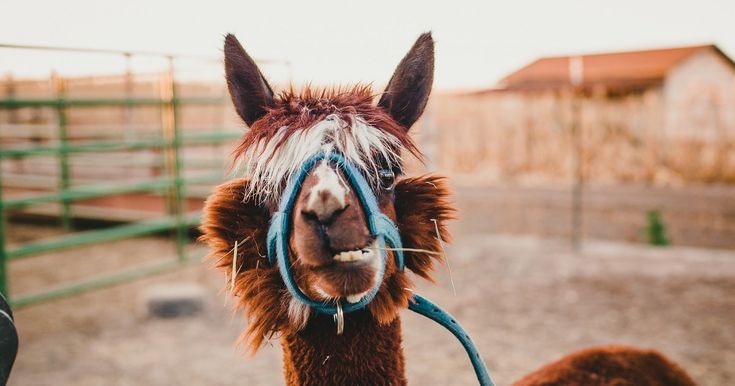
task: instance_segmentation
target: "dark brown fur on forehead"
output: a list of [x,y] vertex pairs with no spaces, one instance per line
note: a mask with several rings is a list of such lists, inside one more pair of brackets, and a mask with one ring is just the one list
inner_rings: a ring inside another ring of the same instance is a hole
[[[245,311],[249,324],[242,337],[243,342],[247,341],[252,351],[256,351],[267,337],[292,330],[288,317],[288,309],[291,296],[286,289],[276,265],[269,265],[266,255],[266,238],[270,216],[266,208],[251,201],[245,200],[248,180],[237,179],[218,186],[205,205],[200,240],[209,246],[210,252],[207,258],[214,267],[224,272],[229,289],[233,265],[234,246],[238,241],[235,284],[231,291],[236,298],[236,309]],[[434,176],[425,176],[400,180],[395,189],[396,220],[405,248],[418,248],[434,252],[442,251],[431,219],[437,220],[442,239],[447,241],[449,237],[445,222],[452,218],[453,209],[448,198],[449,192],[443,178]],[[395,272],[385,278],[377,295],[368,306],[370,312],[380,324],[391,323],[395,318],[399,310],[407,307],[412,292],[405,290],[413,286],[406,272]],[[417,252],[405,252],[406,267],[424,278],[430,278],[430,273],[435,255]]]
[[312,89],[308,87],[300,93],[291,90],[282,92],[274,102],[274,106],[267,109],[267,113],[260,119],[254,122],[249,129],[243,136],[240,143],[234,151],[233,158],[237,159],[252,146],[262,140],[266,140],[275,137],[281,127],[288,127],[287,132],[280,141],[278,145],[282,145],[290,135],[299,130],[311,127],[331,114],[335,114],[348,123],[349,128],[353,117],[359,116],[370,125],[398,139],[404,148],[420,159],[422,155],[408,134],[408,129],[400,125],[384,110],[373,103],[374,95],[369,85],[359,85],[349,88]]

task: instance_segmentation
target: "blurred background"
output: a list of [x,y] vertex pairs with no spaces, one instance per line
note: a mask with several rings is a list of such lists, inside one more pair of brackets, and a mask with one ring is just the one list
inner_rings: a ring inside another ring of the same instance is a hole
[[[659,349],[680,363],[701,385],[727,385],[735,382],[735,112],[735,3],[727,0],[690,2],[651,1],[455,2],[276,2],[68,1],[5,2],[0,9],[0,289],[13,303],[21,345],[10,385],[282,385],[280,345],[276,339],[252,358],[234,344],[246,321],[234,313],[221,276],[200,260],[206,251],[196,240],[201,207],[215,185],[229,179],[230,152],[245,129],[232,108],[223,79],[222,46],[224,34],[234,32],[276,89],[371,83],[379,93],[419,33],[431,30],[436,41],[436,72],[433,94],[423,118],[411,130],[427,160],[410,162],[409,174],[433,172],[450,176],[460,214],[453,226],[454,242],[447,250],[457,295],[452,292],[448,267],[439,267],[436,285],[420,281],[418,290],[454,314],[472,335],[498,384],[506,384],[565,353],[594,344],[623,343]],[[403,315],[408,378],[412,384],[465,385],[475,383],[469,362],[450,334],[415,315]]]

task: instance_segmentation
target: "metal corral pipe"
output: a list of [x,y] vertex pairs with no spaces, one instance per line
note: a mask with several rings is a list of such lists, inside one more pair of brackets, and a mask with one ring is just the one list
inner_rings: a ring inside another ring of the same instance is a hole
[[169,57],[169,75],[168,77],[170,90],[171,128],[173,136],[173,142],[172,151],[175,181],[174,190],[174,209],[177,222],[176,233],[176,244],[178,257],[180,262],[185,262],[188,258],[186,252],[186,245],[188,242],[187,225],[184,219],[184,214],[186,210],[184,200],[186,196],[185,191],[186,187],[182,178],[182,174],[183,164],[181,156],[181,148],[182,142],[181,133],[181,129],[179,125],[179,113],[178,90],[175,78],[175,72],[174,57]]
[[[111,195],[142,192],[154,192],[161,191],[173,187],[176,183],[176,179],[167,177],[158,180],[135,183],[122,183],[110,185],[96,185],[84,187],[66,189],[57,193],[46,194],[6,200],[4,204],[5,209],[17,209],[39,204],[50,203],[60,201],[70,201],[88,199],[102,197]],[[181,183],[190,183],[192,184],[214,182],[222,180],[222,174],[207,174],[202,176],[192,177]]]
[[23,245],[23,246],[14,250],[6,251],[6,259],[9,260],[17,259],[41,253],[66,249],[91,244],[111,241],[159,232],[176,228],[181,223],[188,227],[197,225],[200,221],[201,217],[201,213],[197,212],[181,216],[180,220],[173,216],[169,216],[155,219],[137,222],[105,229],[85,231],[65,236],[61,236]]
[[[4,99],[0,100],[0,107],[5,108],[34,107],[91,107],[114,106],[159,106],[169,104],[170,101],[163,100],[156,98],[107,98],[85,99],[73,99],[52,98],[48,99]],[[176,103],[185,104],[197,104],[201,105],[210,104],[222,104],[228,100],[221,97],[188,97],[175,100]]]
[[92,289],[101,288],[124,283],[128,281],[170,271],[175,268],[184,267],[181,263],[175,260],[168,260],[111,274],[97,277],[65,285],[31,294],[20,296],[11,300],[11,305],[16,309],[22,307],[42,302],[85,292]]
[[[186,196],[186,184],[198,180],[213,180],[212,176],[183,179],[181,147],[185,145],[201,145],[221,143],[238,138],[242,132],[227,132],[182,136],[177,120],[178,106],[185,104],[227,104],[226,94],[218,97],[198,97],[178,98],[174,75],[174,55],[160,52],[130,51],[0,44],[0,48],[44,50],[124,55],[129,62],[131,55],[147,55],[163,57],[170,61],[167,82],[162,89],[169,94],[158,98],[133,98],[128,95],[124,98],[87,99],[83,98],[66,99],[63,80],[55,76],[54,83],[57,94],[55,98],[21,99],[12,97],[0,100],[0,108],[47,107],[56,109],[58,114],[59,145],[9,149],[0,149],[0,158],[11,158],[41,156],[56,156],[59,160],[60,193],[2,201],[2,177],[0,173],[0,291],[8,296],[6,266],[8,261],[41,253],[138,236],[175,229],[178,260],[141,267],[20,297],[10,301],[17,307],[127,281],[176,268],[189,261],[186,256],[187,230],[200,222],[201,213],[186,213],[183,201]],[[70,202],[77,200],[125,193],[158,191],[167,189],[171,191],[171,215],[100,230],[87,231],[26,244],[8,252],[5,237],[5,211],[9,209],[22,208],[33,205],[60,201],[65,209],[61,216],[65,226],[69,226],[71,217]],[[166,138],[128,142],[105,141],[80,144],[69,144],[66,131],[66,109],[70,107],[97,107],[101,106],[120,106],[129,109],[134,106],[160,106],[164,112],[163,127]],[[69,154],[77,153],[139,150],[159,147],[167,158],[169,177],[159,180],[125,185],[89,186],[78,188],[70,188]],[[269,61],[276,63],[283,63],[290,67],[290,63],[285,61]],[[196,55],[187,55],[192,57],[203,58]]]
[[[67,150],[68,146],[67,123],[65,105],[63,103],[55,106],[57,118],[57,125],[59,146],[60,150],[58,154],[59,168],[59,175],[58,186],[60,191],[65,192],[70,186],[70,173],[69,158]],[[69,199],[61,197],[61,212],[60,216],[62,228],[67,231],[71,229],[72,224],[71,203]],[[63,101],[65,97],[65,80],[55,72],[52,76],[52,82],[56,96],[59,100]]]
[[[128,56],[150,56],[167,57],[189,58],[214,63],[221,63],[222,59],[216,58],[206,55],[152,51],[119,50],[109,49],[70,47],[47,46],[33,45],[25,45],[0,43],[0,48],[20,49],[33,50],[51,51],[72,52],[87,53],[106,54]],[[258,59],[256,63],[265,64],[284,64],[290,71],[291,67],[291,62],[287,60],[271,59]]]
[[[160,148],[173,146],[172,142],[161,139],[127,142],[102,141],[83,144],[69,145],[65,147],[59,146],[45,146],[11,149],[0,149],[0,158],[5,157],[14,157],[54,155],[64,152],[69,153],[101,152],[106,151],[114,151],[137,150],[152,148]],[[231,131],[229,132],[224,132],[190,135],[182,136],[181,141],[184,145],[199,145],[214,144],[229,141],[240,137],[242,133]]]

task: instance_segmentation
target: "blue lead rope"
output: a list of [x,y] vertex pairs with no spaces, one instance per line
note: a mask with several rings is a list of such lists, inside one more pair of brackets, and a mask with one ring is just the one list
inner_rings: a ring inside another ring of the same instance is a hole
[[476,347],[467,333],[455,319],[448,313],[432,302],[418,294],[414,294],[413,300],[409,305],[409,309],[434,321],[441,325],[451,332],[461,343],[469,357],[480,385],[485,386],[495,386],[490,376],[486,366]]
[[[398,270],[404,270],[404,260],[400,233],[392,220],[382,213],[370,186],[360,171],[340,154],[332,152],[328,153],[320,152],[311,158],[290,178],[282,195],[278,210],[272,217],[267,236],[267,250],[269,262],[278,265],[281,276],[289,292],[297,299],[318,312],[336,316],[340,307],[343,313],[350,313],[364,308],[376,295],[382,282],[387,262],[386,242],[392,248]],[[370,232],[378,241],[382,261],[375,286],[357,303],[342,302],[338,304],[334,302],[320,302],[312,300],[298,288],[292,273],[288,255],[289,222],[297,196],[305,178],[317,163],[325,159],[341,168],[358,197],[366,216]],[[494,386],[484,362],[474,344],[461,326],[451,315],[418,294],[414,294],[412,301],[409,305],[409,309],[434,321],[448,329],[462,344],[470,358],[478,380],[481,386]]]

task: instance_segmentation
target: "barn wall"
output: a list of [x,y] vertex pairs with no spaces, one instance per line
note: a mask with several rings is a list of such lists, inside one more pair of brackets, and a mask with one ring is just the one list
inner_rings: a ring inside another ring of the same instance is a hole
[[[422,129],[436,144],[432,151],[435,168],[469,184],[504,181],[532,184],[569,183],[573,180],[573,154],[575,150],[571,128],[571,94],[550,91],[529,93],[515,92],[495,92],[478,95],[437,95],[429,106],[429,120]],[[703,140],[670,136],[665,129],[664,91],[660,88],[651,88],[645,91],[613,96],[599,93],[579,99],[580,107],[579,124],[582,134],[583,175],[587,182],[608,184],[627,183],[648,183],[658,185],[681,185],[691,183],[735,182],[735,147],[732,139],[711,143]]]
[[735,180],[735,68],[712,48],[703,50],[687,59],[672,70],[665,80],[663,91],[665,103],[665,126],[666,136],[669,140],[664,145],[665,156],[670,160],[669,167],[685,178],[711,182]]
[[735,68],[725,59],[712,48],[706,48],[686,59],[669,73],[665,80],[663,90],[665,101],[665,128],[669,137],[678,138],[700,139],[710,141],[716,141],[726,137],[735,138]]
[[[571,95],[567,93],[542,92],[538,93],[511,93],[499,92],[476,96],[440,96],[434,99],[430,107],[433,120],[432,128],[436,133],[438,147],[437,168],[471,183],[494,181],[511,181],[531,183],[569,182],[573,175],[572,155],[573,147],[571,128]],[[587,166],[585,173],[593,180],[646,179],[641,171],[635,176],[626,172],[642,162],[639,155],[629,149],[625,143],[647,141],[655,132],[656,112],[660,97],[653,93],[609,100],[588,99],[581,101],[580,120],[585,144],[584,153]]]

